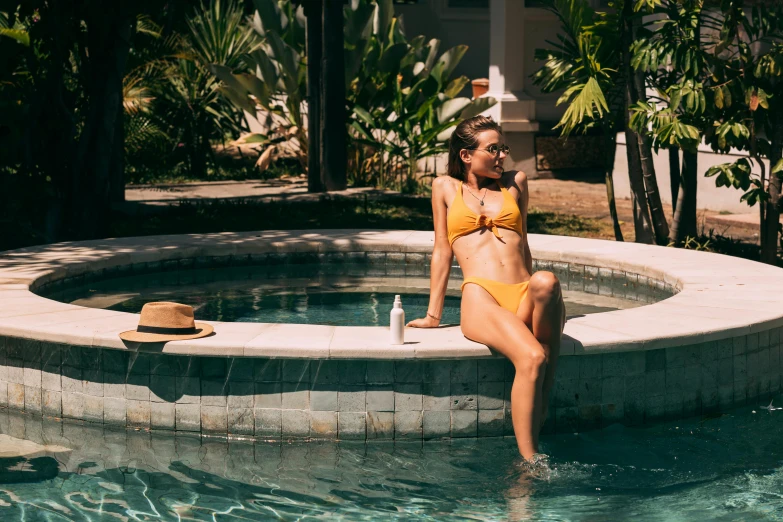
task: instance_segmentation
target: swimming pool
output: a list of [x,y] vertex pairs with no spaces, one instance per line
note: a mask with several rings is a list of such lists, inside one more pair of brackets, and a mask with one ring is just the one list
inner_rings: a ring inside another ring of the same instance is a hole
[[[331,264],[268,265],[154,272],[103,279],[47,294],[49,298],[80,306],[123,312],[139,313],[145,303],[153,301],[175,301],[193,306],[197,319],[212,321],[282,323],[350,326],[388,326],[390,310],[395,294],[401,294],[407,320],[426,315],[429,299],[429,278],[421,275],[381,274],[369,264]],[[637,307],[644,304],[637,295],[617,297],[566,289],[564,293],[569,317]],[[442,324],[460,324],[460,287],[462,276],[458,267],[454,267],[442,317]]]
[[762,520],[783,518],[783,448],[778,441],[783,425],[783,412],[760,409],[761,404],[733,409],[724,414],[634,428],[616,426],[599,432],[543,436],[541,450],[549,454],[549,465],[532,474],[522,470],[513,437],[421,442],[250,442],[142,431],[108,430],[96,425],[64,423],[6,411],[0,412],[0,437],[5,454],[0,459],[0,517],[4,520],[296,520],[319,519],[364,520],[667,520]]

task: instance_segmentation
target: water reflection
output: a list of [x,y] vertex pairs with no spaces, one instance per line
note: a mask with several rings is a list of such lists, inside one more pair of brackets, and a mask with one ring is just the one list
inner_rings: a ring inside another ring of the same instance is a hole
[[542,444],[550,459],[533,470],[520,465],[514,439],[455,439],[447,441],[249,443],[154,432],[112,430],[85,424],[63,423],[0,411],[0,483],[0,520],[268,520],[338,519],[353,520],[541,520],[633,520],[783,519],[783,449],[779,443],[783,414],[775,411],[755,415],[748,406],[726,415],[638,429],[618,427],[588,434],[544,437]]

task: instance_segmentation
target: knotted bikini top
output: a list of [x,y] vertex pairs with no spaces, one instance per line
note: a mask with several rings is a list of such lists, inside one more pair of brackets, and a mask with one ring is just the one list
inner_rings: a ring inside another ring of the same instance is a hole
[[503,195],[503,202],[500,212],[492,218],[482,214],[477,214],[468,208],[464,202],[462,191],[463,182],[460,182],[456,197],[448,211],[447,223],[448,235],[450,245],[458,238],[481,228],[489,228],[498,239],[503,239],[497,228],[504,228],[515,231],[521,235],[523,234],[522,217],[517,203],[507,190],[496,180],[497,184]]

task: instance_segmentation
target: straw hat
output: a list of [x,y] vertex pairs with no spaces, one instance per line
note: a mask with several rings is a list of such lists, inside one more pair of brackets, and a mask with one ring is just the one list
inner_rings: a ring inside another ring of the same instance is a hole
[[171,302],[149,302],[143,306],[140,316],[139,324],[136,330],[125,331],[119,334],[121,339],[134,342],[162,342],[176,340],[186,340],[204,337],[213,332],[213,327],[205,323],[194,323],[193,307],[187,305]]

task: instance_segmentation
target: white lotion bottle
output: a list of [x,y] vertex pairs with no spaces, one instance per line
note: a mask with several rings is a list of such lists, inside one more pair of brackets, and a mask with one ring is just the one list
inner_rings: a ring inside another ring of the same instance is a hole
[[400,295],[395,295],[395,299],[393,305],[390,315],[390,326],[391,344],[398,345],[404,344],[404,334],[405,316],[401,301]]

